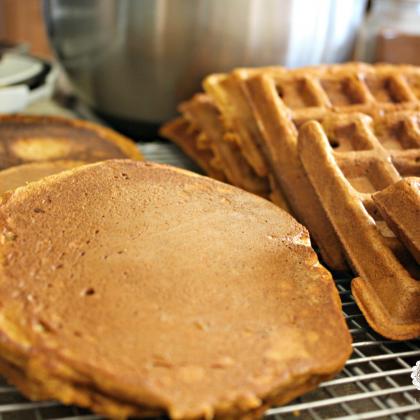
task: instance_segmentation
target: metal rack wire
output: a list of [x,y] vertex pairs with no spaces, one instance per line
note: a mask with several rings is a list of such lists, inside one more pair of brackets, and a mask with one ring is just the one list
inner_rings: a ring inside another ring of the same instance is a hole
[[[322,384],[318,389],[284,406],[271,408],[266,414],[267,419],[279,420],[284,419],[330,419],[353,420],[379,418],[412,420],[420,418],[420,393],[412,384],[410,375],[412,368],[420,358],[420,340],[397,342],[385,339],[371,330],[353,299],[350,290],[350,278],[336,278],[336,284],[340,294],[347,323],[353,337],[353,353],[342,372],[335,378]],[[0,420],[45,420],[49,419],[94,420],[103,418],[76,407],[66,407],[54,402],[31,402],[22,397],[17,390],[4,382],[0,382]],[[171,145],[164,143],[150,143],[142,146],[142,151],[148,159],[183,167],[194,168],[192,164]]]
[[318,390],[300,398],[287,406],[270,409],[267,413],[267,417],[295,418],[296,412],[300,412],[302,419],[310,418],[315,419],[333,418],[346,419],[369,419],[373,418],[410,419],[420,418],[420,393],[412,384],[410,375],[412,367],[420,357],[420,340],[400,342],[387,340],[372,331],[354,301],[350,291],[350,278],[346,279],[336,279],[336,283],[339,290],[347,323],[353,337],[353,353],[342,372],[334,379],[323,383]]

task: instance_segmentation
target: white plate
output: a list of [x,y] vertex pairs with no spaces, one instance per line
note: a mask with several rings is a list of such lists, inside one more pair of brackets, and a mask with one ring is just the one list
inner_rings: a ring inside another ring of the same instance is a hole
[[20,83],[28,80],[37,75],[43,68],[42,62],[34,58],[13,53],[5,53],[0,60],[0,87],[3,87]]
[[37,88],[30,89],[28,85],[24,83],[11,85],[3,87],[0,87],[0,113],[12,113],[24,111],[29,105],[39,100],[48,98],[52,95],[57,75],[57,67],[51,67],[42,85],[35,87]]

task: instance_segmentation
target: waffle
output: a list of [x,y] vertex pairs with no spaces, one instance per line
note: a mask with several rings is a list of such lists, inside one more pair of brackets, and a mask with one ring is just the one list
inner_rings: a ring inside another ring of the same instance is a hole
[[399,66],[382,64],[376,65],[371,65],[360,63],[347,63],[349,64],[302,68],[285,72],[267,71],[262,75],[273,83],[280,98],[294,121],[303,121],[311,119],[320,119],[329,109],[339,113],[356,112],[371,113],[379,109],[393,111],[401,108],[405,109],[418,106],[420,95],[420,68],[412,66]]
[[139,160],[143,158],[137,147],[132,141],[110,129],[85,121],[52,116],[3,115],[0,118],[0,169],[33,162],[38,162],[64,160],[79,160],[87,162],[92,162],[114,158],[129,158]]
[[283,67],[273,67],[249,69],[239,69],[229,74],[214,74],[205,79],[204,86],[222,113],[226,126],[239,135],[242,152],[257,172],[261,175],[267,175],[269,168],[264,157],[265,146],[252,113],[242,82],[252,77],[265,77],[273,83],[282,103],[293,120],[298,121],[321,118],[327,110],[333,109],[338,112],[356,111],[369,113],[373,109],[378,107],[392,109],[417,104],[420,97],[420,70],[414,66],[370,65],[359,63],[349,63],[347,64],[287,69]]
[[324,260],[331,268],[340,270],[345,267],[344,256],[338,240],[305,176],[296,155],[297,131],[295,127],[310,119],[320,119],[328,112],[340,112],[359,111],[379,114],[384,109],[392,110],[417,106],[420,95],[420,72],[418,68],[406,66],[378,65],[374,66],[356,63],[340,65],[311,67],[290,70],[280,67],[253,69],[239,69],[228,75],[224,74],[211,75],[204,82],[205,89],[211,96],[222,113],[226,127],[238,135],[240,148],[244,156],[260,175],[271,173],[270,166],[295,216],[308,227],[319,247]]
[[416,177],[406,178],[373,195],[372,197],[384,220],[394,233],[407,248],[419,265],[420,263],[420,227],[419,223],[420,219],[420,178]]
[[212,98],[221,113],[226,130],[235,133],[238,138],[238,145],[243,155],[259,176],[267,176],[270,172],[262,148],[265,145],[259,140],[260,134],[245,93],[242,88],[240,80],[233,75],[214,74],[206,78],[204,82],[204,88]]
[[192,127],[190,122],[183,117],[179,117],[163,125],[160,129],[160,135],[169,139],[173,142],[203,170],[208,176],[221,181],[226,181],[226,174],[220,169],[220,165],[215,162],[216,157],[208,145],[199,147],[197,143],[197,138],[201,133],[194,127]]
[[301,128],[299,136],[299,154],[308,175],[343,245],[352,266],[359,276],[352,281],[352,290],[356,301],[372,327],[382,335],[397,340],[413,338],[420,334],[420,275],[418,266],[407,248],[396,237],[383,218],[371,195],[375,193],[380,197],[386,194],[386,188],[396,189],[401,177],[418,174],[420,163],[420,132],[419,128],[420,114],[416,112],[402,111],[389,113],[373,118],[358,113],[326,116],[321,123],[310,121]]
[[324,261],[330,268],[341,271],[345,270],[347,266],[340,242],[323,209],[300,163],[297,151],[297,129],[284,106],[279,99],[277,92],[271,85],[265,86],[266,79],[260,78],[253,78],[246,83],[250,100],[255,112],[255,119],[259,126],[264,139],[267,157],[273,170],[273,175],[280,186],[294,215],[307,227],[319,248]]
[[270,189],[267,178],[259,177],[239,151],[237,143],[231,133],[226,133],[220,118],[220,113],[208,96],[203,94],[193,96],[192,100],[182,103],[179,108],[185,117],[190,121],[192,125],[198,128],[201,134],[196,142],[202,147],[211,149],[220,167],[224,171],[229,182],[234,185],[256,194],[265,196],[269,194]]
[[0,322],[0,370],[26,394],[35,398],[55,398],[68,404],[76,403],[115,418],[141,414],[147,408],[179,419],[210,418],[238,418],[257,413],[270,402],[284,403],[316,387],[318,383],[332,377],[341,369],[351,352],[351,338],[342,313],[339,296],[329,272],[321,266],[310,244],[308,232],[289,215],[266,200],[215,180],[165,165],[127,160],[110,160],[62,172],[2,195],[0,207],[0,295],[2,304]]

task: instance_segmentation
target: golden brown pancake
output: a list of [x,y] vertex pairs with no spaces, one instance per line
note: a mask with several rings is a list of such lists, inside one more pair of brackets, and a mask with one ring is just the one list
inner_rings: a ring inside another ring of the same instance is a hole
[[80,383],[74,384],[69,384],[56,378],[45,383],[29,381],[23,371],[14,365],[5,361],[0,359],[0,373],[11,383],[17,386],[22,392],[33,400],[38,401],[48,399],[50,394],[47,387],[60,387],[61,401],[65,403],[67,401],[83,406],[89,406],[99,413],[106,412],[110,416],[114,416],[120,418],[127,416],[146,417],[156,417],[162,414],[158,411],[138,406],[133,406],[126,403],[98,393],[93,389],[87,387]]
[[0,172],[0,194],[6,191],[14,189],[18,187],[23,186],[31,182],[36,181],[50,175],[54,174],[83,165],[86,162],[76,161],[55,161],[53,162],[40,162],[24,164],[6,169]]
[[62,160],[77,160],[92,162],[115,158],[129,158],[140,160],[142,156],[137,147],[131,140],[107,128],[85,121],[54,116],[2,115],[0,119],[0,169],[3,169],[25,163]]
[[[48,177],[3,195],[0,210],[0,339],[1,357],[25,376],[28,383],[38,384],[44,395],[69,403],[77,403],[112,416],[129,416],[126,406],[138,411],[146,408],[165,412],[175,418],[194,418],[217,415],[237,417],[275,401],[283,403],[311,389],[340,370],[351,352],[351,339],[341,312],[340,301],[330,274],[320,265],[310,243],[307,231],[285,212],[263,199],[222,183],[181,170],[162,165],[124,160],[115,160],[85,166]],[[77,397],[79,387],[125,405],[119,413],[105,403],[99,408],[90,399]]]

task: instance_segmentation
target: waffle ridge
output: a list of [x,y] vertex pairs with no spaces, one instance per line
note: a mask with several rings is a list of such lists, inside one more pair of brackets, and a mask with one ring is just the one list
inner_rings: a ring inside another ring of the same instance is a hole
[[200,134],[199,130],[183,117],[179,117],[170,121],[161,127],[160,134],[173,142],[188,156],[198,164],[203,171],[211,177],[221,181],[226,181],[226,175],[215,162],[215,157],[211,149],[207,147],[203,147],[203,144],[199,145],[197,139]]
[[379,210],[382,216],[396,236],[403,242],[419,265],[420,263],[420,228],[418,221],[420,218],[420,177],[407,177],[388,187],[384,190],[373,195],[373,199]]
[[322,66],[302,68],[285,71],[269,71],[254,75],[254,77],[264,77],[270,80],[276,87],[278,93],[294,120],[307,119],[318,119],[331,109],[337,112],[358,112],[369,113],[378,108],[393,111],[399,108],[409,108],[418,104],[420,93],[420,72],[417,67],[405,65],[398,66],[384,64],[370,65],[362,63],[348,63],[343,65]]
[[197,138],[197,144],[202,144],[204,148],[211,150],[215,158],[212,160],[213,164],[218,163],[218,168],[224,171],[229,182],[246,190],[263,196],[269,194],[269,187],[267,178],[258,176],[239,151],[237,141],[234,134],[225,130],[218,110],[211,99],[207,95],[201,94],[197,94],[191,100],[181,103],[179,109],[192,126],[196,126],[200,133]]
[[310,121],[302,126],[299,133],[299,154],[305,170],[321,201],[342,243],[349,261],[358,275],[352,282],[352,291],[358,304],[371,326],[379,333],[390,338],[400,340],[418,337],[420,333],[420,272],[411,252],[396,236],[382,217],[374,198],[385,190],[403,182],[403,177],[419,175],[420,166],[420,116],[416,111],[405,111],[390,112],[372,117],[358,113],[327,115],[320,122]]

